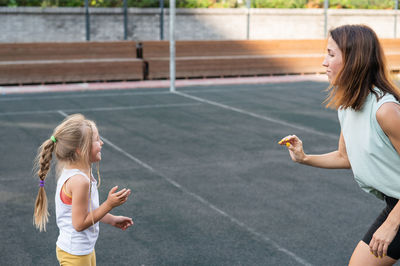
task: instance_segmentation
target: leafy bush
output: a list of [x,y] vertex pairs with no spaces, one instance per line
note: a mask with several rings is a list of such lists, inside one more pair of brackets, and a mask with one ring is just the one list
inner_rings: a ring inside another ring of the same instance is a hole
[[[324,4],[324,0],[252,0],[251,6],[254,8],[323,8]],[[329,8],[370,9],[394,9],[394,0],[329,0]],[[0,0],[0,6],[7,6],[11,7],[24,6],[58,7],[83,7],[86,0]],[[233,8],[246,6],[246,0],[177,0],[176,6],[179,8]],[[123,0],[88,0],[90,7],[123,7]],[[137,7],[141,8],[148,7],[159,7],[159,0],[127,0],[128,7]],[[169,7],[169,0],[164,0],[164,6]]]
[[252,7],[259,8],[303,8],[306,6],[307,0],[253,0],[252,3]]
[[41,0],[1,0],[0,3],[1,6],[41,6],[41,5],[43,1]]
[[330,7],[333,8],[341,8],[360,9],[394,9],[394,1],[392,0],[330,0]]
[[180,0],[182,1],[177,1],[176,6],[182,8],[207,8],[212,5],[212,1],[210,0]]
[[[127,3],[128,7],[147,8],[158,8],[160,5],[160,1],[158,0],[127,0]],[[164,6],[167,7],[169,6],[169,2],[168,0],[164,0]],[[122,2],[121,5],[122,7]]]

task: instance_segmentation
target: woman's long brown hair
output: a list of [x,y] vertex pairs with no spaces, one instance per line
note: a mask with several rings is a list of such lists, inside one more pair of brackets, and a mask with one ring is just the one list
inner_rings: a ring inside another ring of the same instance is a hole
[[376,34],[370,27],[363,25],[345,25],[336,28],[330,31],[330,36],[338,46],[342,53],[343,65],[332,84],[328,89],[329,93],[328,97],[325,101],[327,107],[341,108],[345,109],[350,107],[355,110],[361,109],[369,93],[373,92],[378,99],[383,96],[378,94],[372,89],[375,87],[379,88],[384,94],[389,93],[393,95],[397,100],[400,100],[400,89],[391,81],[383,50]]

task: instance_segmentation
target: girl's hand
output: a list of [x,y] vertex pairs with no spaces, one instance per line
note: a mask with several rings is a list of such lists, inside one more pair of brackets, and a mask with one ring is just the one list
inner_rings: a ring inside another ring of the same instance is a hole
[[107,204],[112,208],[119,206],[126,202],[131,192],[131,190],[125,188],[117,192],[116,191],[118,188],[118,186],[114,186],[109,192],[108,197],[106,201]]
[[125,231],[126,229],[134,224],[131,218],[122,216],[114,216],[111,225],[112,225]]
[[387,255],[387,251],[388,247],[393,240],[396,234],[397,234],[398,228],[397,226],[392,224],[386,220],[377,230],[374,234],[371,240],[369,245],[371,253],[377,257],[381,258]]
[[285,137],[280,141],[277,143],[281,145],[286,145],[289,151],[292,160],[296,162],[302,163],[304,160],[306,156],[303,150],[303,147],[302,142],[297,136],[293,135],[290,135]]

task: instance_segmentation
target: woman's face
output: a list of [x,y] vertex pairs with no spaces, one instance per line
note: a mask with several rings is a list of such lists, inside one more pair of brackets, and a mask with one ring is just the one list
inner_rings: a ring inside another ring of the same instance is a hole
[[335,41],[330,37],[329,36],[327,47],[327,55],[326,55],[322,65],[327,68],[326,69],[326,73],[330,82],[332,83],[335,79],[338,73],[341,69],[343,65],[342,58],[342,53]]

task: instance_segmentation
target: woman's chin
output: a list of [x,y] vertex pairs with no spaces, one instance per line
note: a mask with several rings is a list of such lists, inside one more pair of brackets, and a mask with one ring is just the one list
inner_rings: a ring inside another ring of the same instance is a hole
[[334,85],[333,82],[334,84],[334,81],[332,77],[328,76],[327,75],[328,81],[331,85]]
[[328,79],[329,82],[331,82],[331,80],[332,80],[330,75],[327,73],[326,74],[326,75]]

